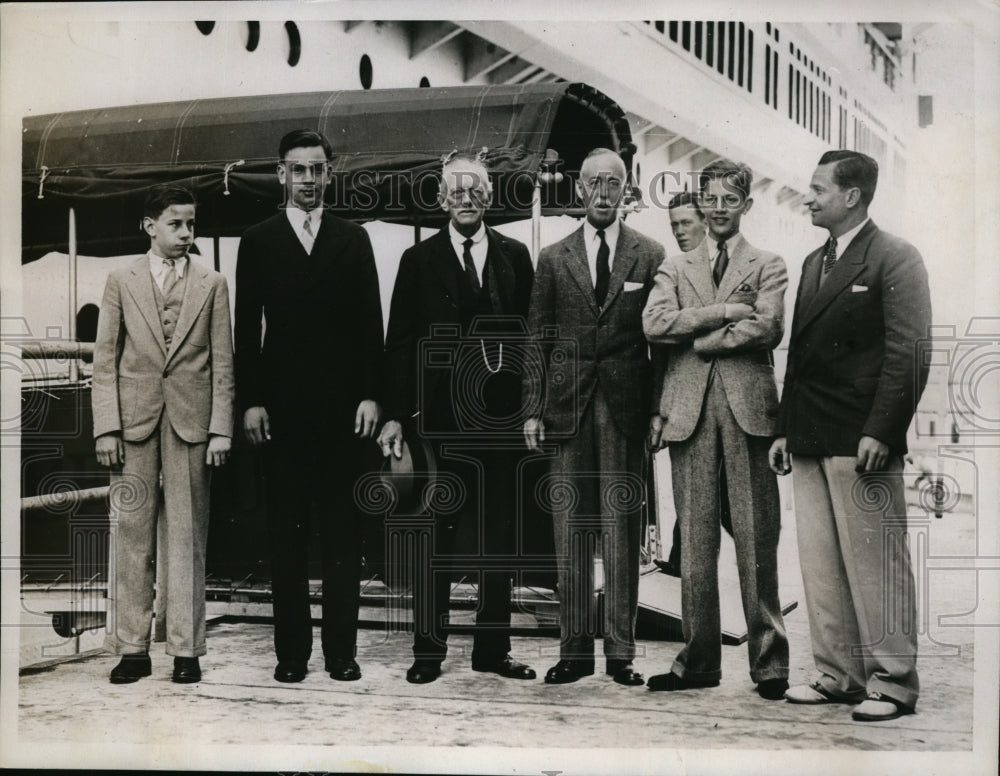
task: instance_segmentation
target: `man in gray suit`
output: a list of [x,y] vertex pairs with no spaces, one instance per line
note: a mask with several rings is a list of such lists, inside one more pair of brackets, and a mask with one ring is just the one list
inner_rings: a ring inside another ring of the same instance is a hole
[[744,165],[721,159],[700,173],[700,205],[709,222],[709,235],[695,250],[671,258],[661,265],[642,320],[648,341],[670,345],[659,413],[665,420],[663,436],[669,443],[676,512],[681,522],[683,631],[686,643],[668,673],[650,677],[649,689],[670,691],[719,685],[721,650],[717,559],[720,547],[719,481],[726,483],[749,640],[750,673],[762,698],[779,700],[788,686],[788,649],[777,591],[777,548],[780,524],[779,498],[775,474],[769,470],[767,454],[773,436],[778,402],[772,352],[782,338],[787,271],[781,257],[752,247],[739,233],[741,218],[751,209],[752,172]]
[[[576,190],[587,206],[587,220],[580,229],[540,253],[529,309],[529,328],[541,351],[541,370],[525,369],[524,393],[529,405],[541,400],[542,416],[526,421],[524,431],[529,449],[538,450],[547,437],[561,442],[552,466],[551,486],[567,499],[552,498],[560,602],[561,658],[545,677],[546,684],[563,684],[594,673],[594,634],[603,631],[606,672],[622,685],[642,685],[644,677],[633,668],[641,522],[643,442],[658,448],[662,423],[655,411],[654,368],[642,330],[641,314],[665,250],[661,245],[620,223],[617,212],[624,192],[626,169],[621,158],[609,149],[594,149],[583,162]],[[596,550],[604,558],[604,623],[596,624],[593,609],[593,560]]]

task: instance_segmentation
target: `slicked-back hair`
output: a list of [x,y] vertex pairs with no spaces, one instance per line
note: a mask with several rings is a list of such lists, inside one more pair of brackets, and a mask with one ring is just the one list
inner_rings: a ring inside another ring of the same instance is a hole
[[673,196],[668,203],[668,211],[678,208],[688,206],[692,207],[703,219],[704,215],[700,209],[697,198],[690,192],[685,191]]
[[823,154],[819,161],[818,165],[834,164],[833,175],[834,181],[841,189],[858,188],[860,192],[862,204],[866,206],[871,203],[877,186],[878,176],[878,164],[876,160],[865,154],[856,151],[844,150],[833,150]]
[[143,216],[156,220],[168,208],[174,205],[197,205],[194,195],[188,188],[175,184],[157,184],[150,189],[144,201],[143,210]]
[[711,180],[723,180],[727,189],[731,189],[738,192],[746,199],[750,197],[753,175],[752,171],[747,165],[727,159],[718,159],[705,167],[698,174],[698,183],[699,191],[704,191]]
[[287,153],[294,148],[300,148],[322,147],[327,161],[331,160],[333,155],[332,148],[326,137],[318,132],[306,129],[300,129],[287,133],[279,142],[279,160],[284,160]]

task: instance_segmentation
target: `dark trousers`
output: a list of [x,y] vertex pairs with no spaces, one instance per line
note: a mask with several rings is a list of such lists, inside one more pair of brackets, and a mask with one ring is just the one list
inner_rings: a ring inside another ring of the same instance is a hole
[[[465,574],[479,581],[478,600],[472,658],[476,663],[501,659],[510,652],[511,581],[517,566],[516,516],[517,462],[523,446],[512,440],[478,440],[456,436],[432,441],[438,469],[438,497],[429,499],[429,541],[414,543],[416,559],[413,569],[414,658],[425,660],[444,660],[447,650],[450,593],[453,574]],[[469,545],[474,551],[461,554],[456,552],[456,541],[460,534],[471,535]]]
[[360,594],[359,582],[361,550],[359,518],[353,498],[360,449],[358,441],[349,437],[336,444],[299,443],[271,441],[265,450],[268,530],[270,539],[275,651],[279,661],[308,662],[312,647],[312,631],[308,571],[309,548],[312,541],[311,516],[318,521],[322,562],[322,649],[326,660],[355,657]]
[[[595,637],[603,636],[603,653],[608,660],[631,660],[636,656],[635,630],[638,602],[639,558],[641,539],[641,506],[643,495],[642,463],[645,453],[642,441],[627,438],[617,429],[599,385],[581,418],[576,436],[560,442],[559,453],[552,465],[552,475],[542,496],[552,507],[554,538],[557,557],[560,610],[560,658],[593,662]],[[602,556],[604,571],[604,610],[599,614],[595,608],[593,568],[595,554]]]

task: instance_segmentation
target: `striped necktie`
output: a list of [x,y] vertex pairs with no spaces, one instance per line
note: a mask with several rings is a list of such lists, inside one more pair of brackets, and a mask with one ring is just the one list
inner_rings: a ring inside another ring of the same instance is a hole
[[162,261],[167,270],[163,278],[162,289],[163,295],[167,297],[179,278],[176,270],[175,259],[166,258]]
[[315,241],[315,237],[312,226],[310,215],[308,213],[303,225],[303,244],[307,253],[311,253]]

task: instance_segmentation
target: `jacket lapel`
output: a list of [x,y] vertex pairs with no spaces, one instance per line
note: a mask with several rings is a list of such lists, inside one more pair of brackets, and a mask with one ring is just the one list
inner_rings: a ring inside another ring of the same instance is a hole
[[439,278],[453,300],[458,300],[458,288],[455,267],[457,256],[452,246],[447,225],[427,240],[435,242],[427,246],[430,250],[430,262]]
[[487,266],[489,274],[489,284],[493,305],[498,314],[502,313],[511,308],[515,283],[514,274],[509,262],[501,246],[500,240],[494,231],[487,226],[488,251],[487,256]]
[[[863,229],[858,233],[845,252],[836,263],[828,276],[803,311],[802,321],[799,330],[807,325],[819,315],[864,269],[868,246],[877,229],[871,220]],[[814,283],[819,279],[814,277]]]
[[587,258],[583,226],[571,234],[562,244],[562,252],[565,265],[569,273],[579,288],[581,294],[595,317],[599,316],[600,311],[597,306]]
[[805,319],[805,314],[817,293],[822,264],[823,249],[822,247],[809,254],[804,262],[800,280],[800,289],[796,303],[795,318],[793,325],[793,333],[798,331],[802,326]]
[[210,289],[205,269],[193,263],[189,258],[187,266],[188,277],[169,353],[167,357],[168,362],[172,359],[179,349],[190,329],[205,303]]
[[153,335],[153,339],[158,345],[162,354],[166,357],[166,347],[163,336],[162,325],[157,315],[158,306],[156,302],[153,290],[153,279],[150,271],[148,254],[133,262],[130,268],[132,274],[126,285],[142,316],[148,325]]
[[601,314],[608,310],[623,287],[625,281],[638,259],[638,254],[635,250],[639,243],[635,234],[622,223],[619,227],[618,243],[615,250],[615,256],[609,280],[609,285],[605,302],[601,310]]
[[706,240],[702,240],[698,246],[684,255],[687,263],[686,275],[703,305],[708,305],[714,303],[715,297],[715,290],[711,272],[711,267]]
[[723,303],[733,292],[746,276],[752,272],[756,259],[756,250],[742,237],[738,241],[736,249],[731,257],[720,285],[716,291],[715,300]]

